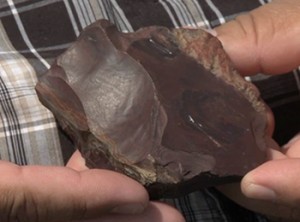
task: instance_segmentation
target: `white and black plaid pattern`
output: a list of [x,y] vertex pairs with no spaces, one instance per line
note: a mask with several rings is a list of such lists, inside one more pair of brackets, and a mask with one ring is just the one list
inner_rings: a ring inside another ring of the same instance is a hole
[[[210,29],[235,18],[239,14],[253,9],[263,4],[267,4],[271,0],[138,0],[0,0],[0,146],[0,158],[21,164],[30,164],[59,165],[63,164],[63,157],[66,153],[64,148],[70,145],[60,132],[51,113],[40,104],[34,89],[38,77],[46,71],[56,57],[69,47],[84,27],[101,18],[110,19],[121,31],[130,32],[144,26],[157,25],[173,27],[189,26]],[[263,75],[254,76],[252,80],[262,92],[262,96],[273,109],[279,125],[274,135],[283,142],[293,134],[299,131],[300,121],[298,115],[300,107],[299,96],[300,84],[299,69],[286,75],[270,77]],[[223,222],[241,221],[245,222],[256,221],[267,221],[266,219],[239,206],[227,199],[214,189],[205,189],[180,198],[166,201],[176,206],[181,210],[188,221]],[[292,121],[293,126],[289,125],[289,130],[285,130],[286,125]]]

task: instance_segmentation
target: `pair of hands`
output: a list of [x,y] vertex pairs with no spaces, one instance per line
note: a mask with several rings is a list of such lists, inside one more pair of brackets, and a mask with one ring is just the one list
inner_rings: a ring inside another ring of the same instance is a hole
[[[12,221],[18,219],[22,221],[86,221],[95,222],[100,221],[104,222],[115,221],[144,221],[179,222],[184,221],[183,217],[174,209],[164,204],[156,202],[149,202],[147,193],[141,185],[127,177],[110,171],[94,169],[90,170],[85,167],[82,157],[77,151],[70,160],[66,167],[54,167],[28,166],[20,167],[8,162],[0,161],[0,221]],[[277,74],[287,72],[300,65],[300,4],[299,0],[273,0],[272,2],[249,13],[240,16],[234,21],[225,24],[215,29],[217,36],[223,44],[226,51],[236,67],[240,72],[246,75],[260,72],[272,74]],[[245,176],[242,181],[241,186],[224,186],[219,188],[227,195],[242,205],[260,212],[283,218],[300,219],[300,208],[298,204],[300,200],[300,139],[295,139],[288,144],[282,153],[270,146],[270,160]],[[241,187],[241,195],[237,195],[236,191]],[[257,199],[263,201],[257,202],[250,199]],[[273,123],[271,117],[270,127]]]

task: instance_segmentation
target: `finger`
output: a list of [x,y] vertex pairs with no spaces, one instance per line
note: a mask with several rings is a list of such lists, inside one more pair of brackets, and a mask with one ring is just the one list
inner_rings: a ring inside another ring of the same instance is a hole
[[283,159],[287,159],[288,157],[283,153],[279,150],[277,149],[269,149],[268,152],[268,160],[274,160]]
[[300,195],[300,159],[293,158],[295,159],[280,159],[267,162],[249,173],[244,177],[241,184],[242,192],[248,197],[256,199],[272,201],[276,203],[283,204],[287,205],[293,208],[297,208],[299,211]]
[[295,137],[290,140],[287,144],[283,146],[283,151],[285,154],[287,156],[291,158],[300,158],[300,134],[297,134]]
[[267,126],[268,124],[267,133],[270,137],[271,136],[273,135],[275,128],[275,121],[273,113],[269,106],[266,106],[267,118]]
[[181,214],[175,209],[174,208],[162,203],[156,202],[152,202],[149,206],[143,213],[139,214],[132,215],[128,215],[112,214],[106,215],[96,220],[83,221],[86,222],[142,222],[140,221],[147,222],[184,222],[185,220]]
[[295,220],[295,221],[299,221],[300,220],[300,216],[299,209],[292,208],[285,205],[280,204],[272,202],[252,199],[247,198],[241,191],[239,182],[234,184],[229,184],[223,185],[218,187],[218,190],[222,192],[223,194],[241,206],[252,211],[257,212],[266,216],[273,219],[270,221],[287,221],[291,222]]
[[300,5],[300,1],[296,0],[277,1],[275,0],[268,4],[254,10],[249,13],[240,15],[234,20],[216,28],[217,36],[223,44],[226,51],[236,67],[242,74],[254,74],[260,72],[274,74],[284,73],[291,70],[299,65],[300,49],[299,45],[300,41],[298,37],[300,33],[300,14],[298,13]]
[[67,164],[66,165],[66,166],[78,171],[81,171],[86,170],[89,168],[86,165],[85,159],[82,156],[79,150],[76,150],[70,158]]
[[0,161],[0,221],[56,221],[60,220],[67,221],[78,219],[98,217],[104,213],[111,212],[123,212],[134,213],[143,211],[148,203],[148,197],[147,193],[143,187],[135,181],[123,175],[105,170],[89,170],[78,172],[66,167],[18,166],[8,162]]

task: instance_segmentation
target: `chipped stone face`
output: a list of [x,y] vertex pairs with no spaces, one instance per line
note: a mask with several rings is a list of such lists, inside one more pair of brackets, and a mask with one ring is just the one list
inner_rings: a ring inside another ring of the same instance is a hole
[[75,43],[57,59],[50,69],[40,80],[36,87],[41,102],[52,111],[62,127],[70,136],[85,158],[89,167],[111,169],[128,175],[146,186],[152,197],[177,196],[201,188],[228,182],[242,176],[247,172],[265,161],[266,156],[267,126],[266,107],[259,97],[257,90],[240,76],[232,67],[218,40],[202,30],[177,29],[169,29],[162,27],[148,27],[133,33],[120,33],[109,21],[101,20],[86,28]]

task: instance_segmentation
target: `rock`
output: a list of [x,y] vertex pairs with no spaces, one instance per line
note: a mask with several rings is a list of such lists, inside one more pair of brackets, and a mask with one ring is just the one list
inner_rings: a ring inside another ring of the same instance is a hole
[[202,30],[180,29],[170,29],[162,27],[149,27],[141,29],[134,33],[120,33],[115,26],[104,19],[87,27],[81,34],[78,39],[68,50],[58,57],[48,72],[39,80],[36,89],[41,102],[52,111],[63,129],[68,133],[85,158],[89,167],[111,169],[128,175],[146,186],[152,198],[172,197],[184,194],[201,188],[234,181],[266,160],[266,145],[269,138],[267,134],[267,109],[258,92],[251,84],[243,79],[233,68],[219,41],[214,37]]

